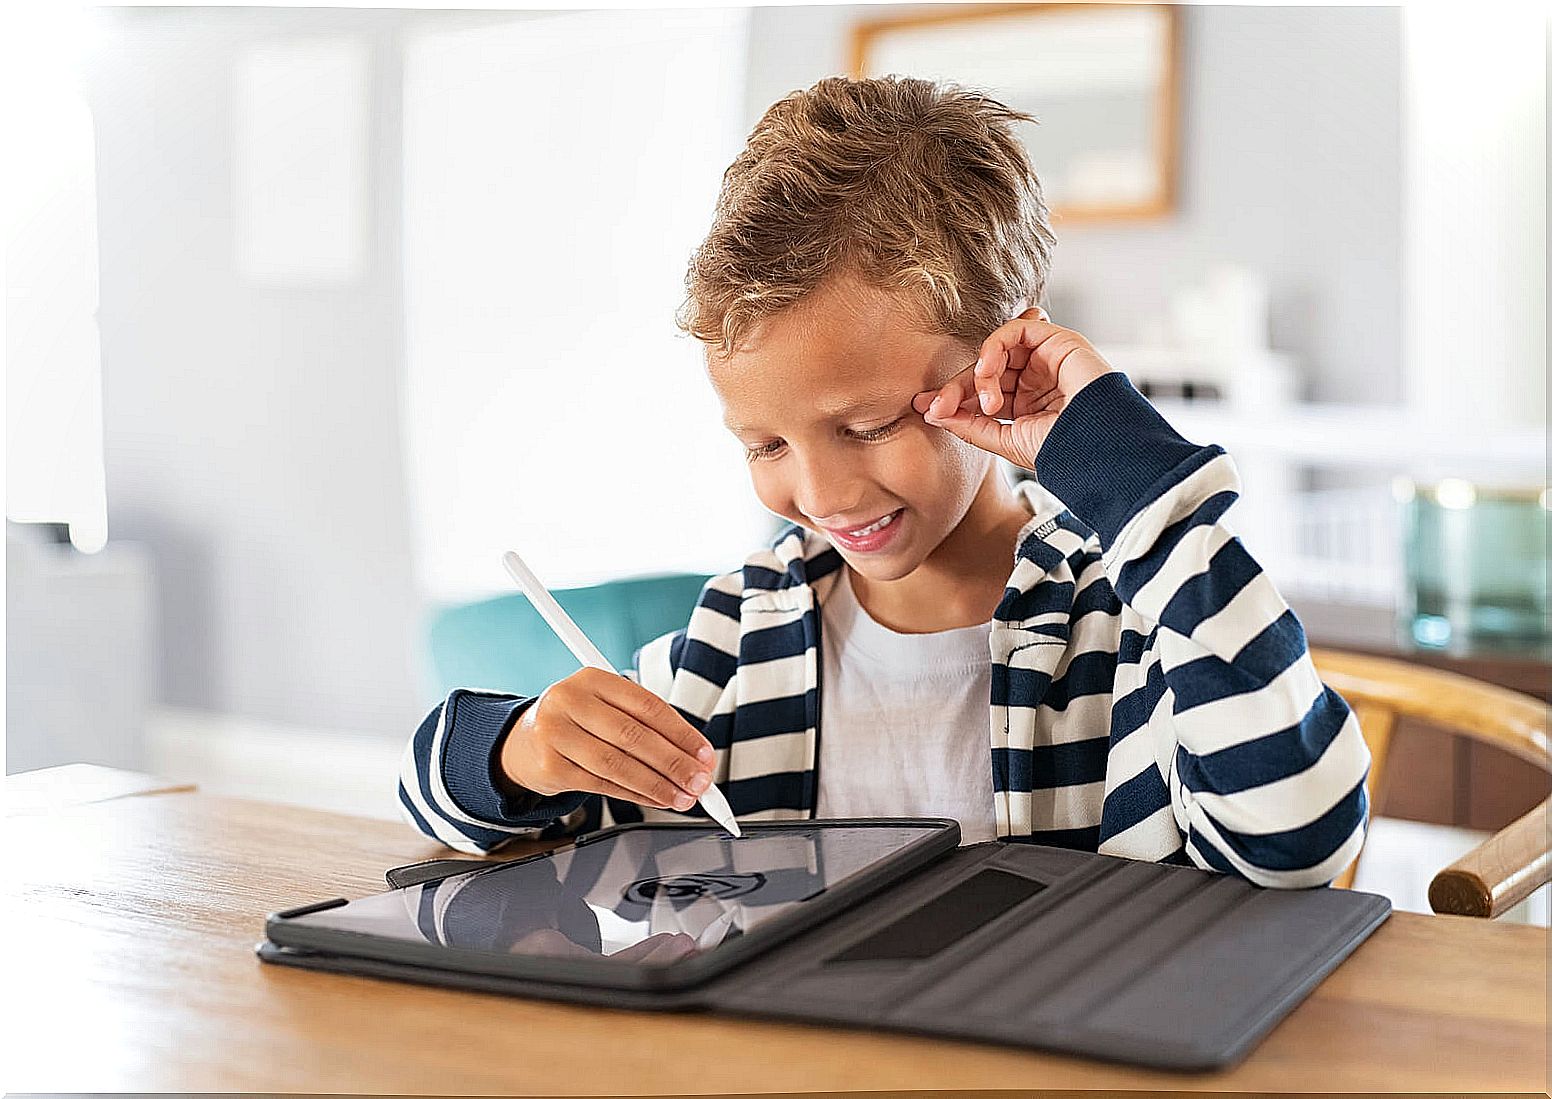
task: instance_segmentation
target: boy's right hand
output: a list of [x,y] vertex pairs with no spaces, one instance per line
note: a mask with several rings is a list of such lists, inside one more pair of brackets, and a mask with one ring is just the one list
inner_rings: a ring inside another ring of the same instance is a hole
[[711,744],[662,698],[623,677],[597,668],[584,668],[547,688],[521,715],[501,742],[498,762],[506,778],[543,796],[568,791],[586,791],[661,809],[687,810],[710,783],[715,757]]

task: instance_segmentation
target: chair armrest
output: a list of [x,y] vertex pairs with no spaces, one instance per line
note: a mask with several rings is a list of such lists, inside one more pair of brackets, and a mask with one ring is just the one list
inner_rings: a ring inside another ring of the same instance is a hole
[[1488,918],[1496,918],[1552,879],[1552,859],[1549,855],[1548,813],[1549,799],[1483,842],[1433,878],[1428,893],[1430,906],[1435,913]]

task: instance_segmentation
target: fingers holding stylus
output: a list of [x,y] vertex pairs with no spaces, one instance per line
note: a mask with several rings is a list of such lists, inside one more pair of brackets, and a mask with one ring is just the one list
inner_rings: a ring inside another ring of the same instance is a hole
[[600,794],[613,799],[661,809],[674,809],[678,807],[671,802],[663,802],[656,797],[634,788],[619,785],[603,777],[586,767],[557,752],[553,761],[544,772],[552,777],[558,790],[581,791]]
[[709,770],[678,750],[654,730],[596,699],[585,699],[568,715],[573,727],[558,731],[554,745],[570,758],[599,777],[634,790],[662,806],[686,810],[710,783]]
[[584,790],[665,809],[687,810],[711,783],[715,756],[709,743],[677,711],[650,692],[618,675],[596,669],[583,669],[547,688],[524,712],[501,743],[498,758],[508,779],[544,795],[570,790]]
[[[710,771],[716,756],[709,743],[673,708],[641,686],[618,677],[608,658],[597,648],[514,550],[503,553],[503,565],[554,631],[583,666],[583,670],[550,687],[521,714],[515,726],[498,737],[499,785],[514,782],[541,793],[557,793],[566,788],[559,777],[566,771],[593,775],[593,780],[579,788],[611,793],[623,783],[641,795],[631,800],[686,810],[698,797],[708,814],[736,838],[742,834],[724,795],[712,783]],[[637,770],[637,764],[656,770],[692,796],[688,802],[678,791],[666,793],[654,778]],[[573,716],[587,699],[607,703],[627,717],[590,708],[591,716],[577,721]],[[672,749],[664,750],[662,740],[694,759],[691,771]],[[576,755],[565,756],[556,748],[565,737]],[[569,731],[573,726],[592,736],[580,741]]]
[[[655,731],[685,755],[708,768],[714,762],[715,754],[710,742],[686,721],[670,704],[649,690],[620,676],[605,673],[601,676],[589,675],[590,681],[596,679],[598,696]],[[579,675],[591,671],[585,668]]]

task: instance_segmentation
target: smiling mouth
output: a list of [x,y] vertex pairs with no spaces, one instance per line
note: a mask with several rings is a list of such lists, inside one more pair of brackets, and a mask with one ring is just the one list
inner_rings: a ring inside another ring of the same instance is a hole
[[897,518],[899,510],[886,515],[874,522],[863,527],[847,530],[838,530],[839,533],[851,538],[861,538],[880,530],[887,526]]
[[901,507],[866,525],[854,528],[845,528],[826,526],[820,528],[832,536],[849,542],[866,540],[875,537],[896,524],[903,515],[905,509]]

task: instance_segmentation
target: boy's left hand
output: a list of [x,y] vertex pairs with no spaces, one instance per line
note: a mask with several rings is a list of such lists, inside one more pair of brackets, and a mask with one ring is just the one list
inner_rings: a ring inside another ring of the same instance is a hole
[[[976,446],[1033,471],[1037,453],[1059,415],[1085,385],[1113,369],[1080,333],[1049,323],[1045,312],[1036,306],[1002,325],[983,344],[977,362],[954,376],[941,388],[916,394],[912,407],[931,423]],[[1002,410],[1011,422],[1000,421],[996,415]]]

